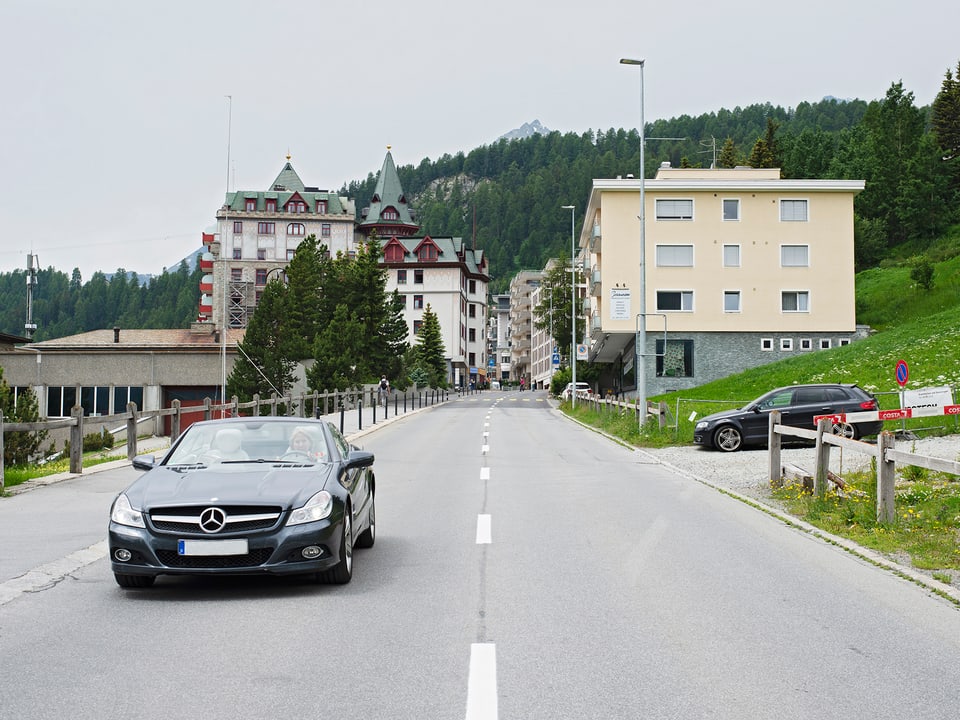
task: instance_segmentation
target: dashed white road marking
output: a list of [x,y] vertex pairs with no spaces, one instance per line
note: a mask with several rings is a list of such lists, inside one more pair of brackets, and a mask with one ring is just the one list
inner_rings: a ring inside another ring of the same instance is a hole
[[480,470],[480,480],[490,480],[490,467],[482,467]]
[[498,708],[496,666],[496,647],[494,643],[473,643],[471,647],[466,714],[466,720],[498,720]]
[[476,533],[476,544],[489,544],[492,542],[491,515],[487,514],[478,514]]

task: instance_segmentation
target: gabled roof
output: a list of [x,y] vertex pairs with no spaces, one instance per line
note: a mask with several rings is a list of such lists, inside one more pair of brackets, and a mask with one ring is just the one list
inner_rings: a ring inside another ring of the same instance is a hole
[[290,191],[305,191],[305,185],[288,160],[283,168],[271,186],[271,189]]
[[[401,184],[389,147],[369,206],[365,211],[365,218],[360,224],[360,229],[371,228],[378,226],[407,227],[415,230],[419,228],[414,219]],[[382,216],[382,212],[390,208],[396,210],[399,218],[386,220]]]
[[[386,248],[393,245],[400,245],[405,251],[402,261],[387,263],[382,254],[380,264],[392,267],[408,266],[413,267],[461,266],[468,275],[486,281],[490,281],[483,251],[467,248],[462,239],[458,237],[419,236],[421,237],[392,237],[384,243],[380,253],[385,253]],[[421,262],[417,252],[420,247],[428,243],[438,248],[438,256],[435,261]]]

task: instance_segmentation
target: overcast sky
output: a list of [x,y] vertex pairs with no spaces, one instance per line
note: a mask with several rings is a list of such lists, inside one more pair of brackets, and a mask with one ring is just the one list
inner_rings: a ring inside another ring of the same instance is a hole
[[[765,102],[790,107],[827,96],[876,100],[901,79],[920,107],[933,101],[947,70],[957,70],[960,48],[952,34],[960,19],[958,0],[808,0],[802,3],[698,0],[676,3],[635,0],[485,0],[325,1],[284,5],[259,1],[0,0],[2,99],[0,103],[0,272],[23,268],[30,251],[46,266],[70,273],[77,266],[86,282],[95,270],[159,273],[199,246],[201,232],[213,223],[229,181],[231,189],[267,189],[289,154],[304,183],[331,190],[380,170],[387,144],[399,166],[492,143],[502,134],[534,119],[560,132],[639,126],[639,69],[619,65],[620,57],[644,58],[646,122]],[[557,204],[583,205],[587,198],[557,198]]]

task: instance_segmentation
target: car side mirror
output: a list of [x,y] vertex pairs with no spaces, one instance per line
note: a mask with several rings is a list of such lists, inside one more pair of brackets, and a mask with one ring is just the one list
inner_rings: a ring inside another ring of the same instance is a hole
[[351,449],[346,460],[347,466],[351,468],[369,467],[373,465],[375,457],[374,453],[358,449]]
[[141,455],[135,457],[132,462],[132,464],[135,469],[147,471],[155,467],[156,465],[156,458],[152,455]]

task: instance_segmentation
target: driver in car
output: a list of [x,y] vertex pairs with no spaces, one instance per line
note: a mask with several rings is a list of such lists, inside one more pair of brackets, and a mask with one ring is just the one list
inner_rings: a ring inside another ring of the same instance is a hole
[[314,442],[310,432],[307,428],[297,427],[291,435],[289,442],[289,446],[284,455],[301,455],[315,461],[320,459],[323,455],[322,451],[318,448],[314,448]]

